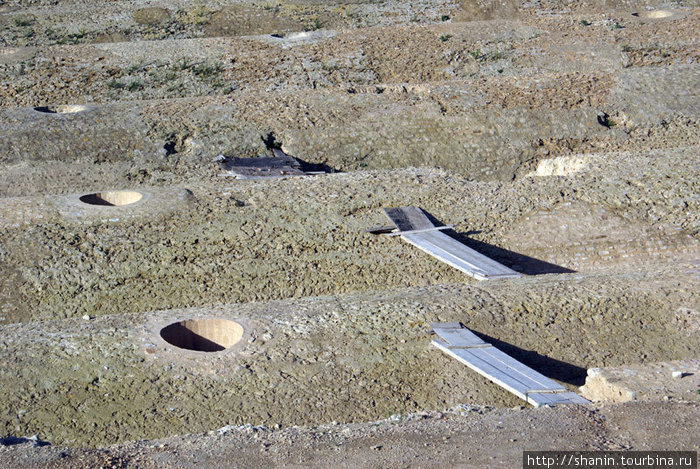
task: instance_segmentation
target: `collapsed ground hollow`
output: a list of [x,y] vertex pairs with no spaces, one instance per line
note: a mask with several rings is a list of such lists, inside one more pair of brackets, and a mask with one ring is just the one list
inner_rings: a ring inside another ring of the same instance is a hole
[[107,191],[89,194],[84,195],[80,197],[80,201],[86,204],[104,206],[123,206],[133,204],[137,202],[143,198],[143,196],[140,192],[124,190],[125,191]]
[[34,110],[38,112],[52,114],[72,114],[81,112],[86,111],[89,107],[82,105],[57,105],[55,106],[45,106],[35,107]]
[[212,318],[208,319],[194,319],[177,322],[164,327],[160,332],[160,336],[168,343],[178,348],[201,352],[217,352],[226,350],[240,341],[243,334],[243,327],[238,323],[230,320]]

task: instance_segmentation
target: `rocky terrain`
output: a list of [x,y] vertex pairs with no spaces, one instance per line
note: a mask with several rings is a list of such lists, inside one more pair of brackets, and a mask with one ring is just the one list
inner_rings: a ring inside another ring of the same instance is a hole
[[[358,466],[520,466],[523,449],[697,449],[700,329],[700,4],[696,1],[555,0],[188,2],[11,0],[0,4],[0,358],[0,465],[4,467],[79,467]],[[537,371],[594,400],[587,406],[525,409],[520,400],[430,346],[433,321],[460,322]],[[387,223],[382,207],[420,206],[453,237],[525,275],[517,279],[478,282],[394,237],[371,235],[366,229]],[[236,321],[243,329],[241,340],[223,352],[186,351],[160,332],[168,325],[213,318]],[[271,156],[279,148],[319,175],[237,180],[220,161]]]

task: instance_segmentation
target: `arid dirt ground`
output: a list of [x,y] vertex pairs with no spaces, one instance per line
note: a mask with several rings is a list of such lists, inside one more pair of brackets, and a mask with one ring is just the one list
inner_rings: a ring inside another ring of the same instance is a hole
[[[0,396],[0,467],[10,467],[440,466],[520,467],[523,449],[700,449],[700,353],[700,1],[617,0],[209,1],[10,0],[0,3]],[[532,368],[574,390],[587,383],[591,405],[534,409],[430,346],[433,321],[460,322]],[[387,223],[382,207],[418,205],[460,241],[524,274],[523,278],[478,282],[394,237],[371,235],[365,229]],[[244,327],[241,341],[222,353],[188,352],[164,341],[160,329],[178,321],[210,318],[231,319]],[[226,173],[218,160],[270,156],[277,147],[324,175],[242,181]],[[91,193],[135,190],[142,199],[123,206],[91,205]],[[671,370],[693,371],[672,379]]]

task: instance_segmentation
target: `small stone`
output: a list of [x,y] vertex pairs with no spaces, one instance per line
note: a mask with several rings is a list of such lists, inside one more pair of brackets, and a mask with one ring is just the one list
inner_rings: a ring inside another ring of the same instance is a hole
[[86,314],[86,315],[83,316],[82,319],[87,321],[88,320],[92,319],[91,318],[90,316]]
[[663,397],[664,401],[668,401],[671,400],[671,396],[666,395],[666,396]]
[[672,377],[676,379],[679,379],[683,377],[683,372],[681,371],[673,371],[672,373]]

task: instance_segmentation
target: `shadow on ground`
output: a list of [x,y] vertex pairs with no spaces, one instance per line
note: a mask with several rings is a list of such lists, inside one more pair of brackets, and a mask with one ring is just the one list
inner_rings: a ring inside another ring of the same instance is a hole
[[299,165],[300,170],[306,173],[338,173],[340,171],[323,163],[314,163],[305,161],[297,157],[294,157],[285,153],[282,149],[282,144],[277,139],[274,132],[270,132],[265,136],[261,136],[261,138],[266,147],[266,149],[272,153],[274,157],[293,158]]
[[0,446],[12,446],[27,443],[32,443],[36,447],[47,446],[51,444],[49,442],[43,441],[36,437],[28,437],[30,438],[22,437],[8,436],[0,439]]
[[481,333],[472,330],[477,336],[486,341],[505,353],[529,367],[549,378],[575,386],[582,386],[585,382],[587,372],[586,368],[581,367],[542,355],[534,351],[526,350],[502,341],[488,335]]
[[294,158],[300,163],[300,169],[306,173],[312,173],[316,172],[327,173],[337,173],[342,172],[324,163],[315,163],[307,162],[296,157]]
[[[444,234],[445,233],[474,250],[520,273],[527,275],[537,275],[561,273],[574,273],[575,271],[561,266],[495,246],[484,242],[475,240],[468,236],[480,233],[480,231],[473,231],[465,233],[460,233],[451,229],[443,230]],[[428,212],[423,210],[426,215],[435,226],[444,226],[444,224]]]

